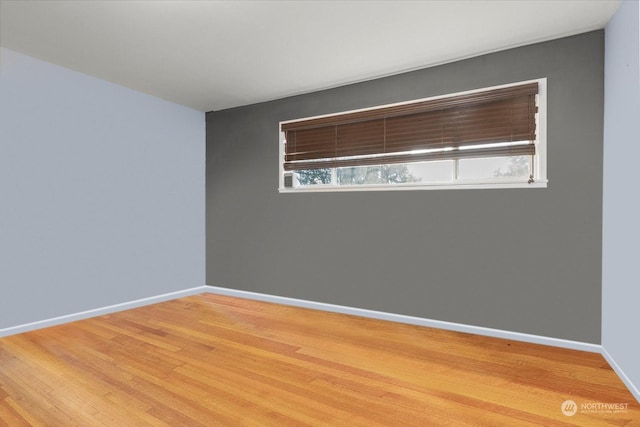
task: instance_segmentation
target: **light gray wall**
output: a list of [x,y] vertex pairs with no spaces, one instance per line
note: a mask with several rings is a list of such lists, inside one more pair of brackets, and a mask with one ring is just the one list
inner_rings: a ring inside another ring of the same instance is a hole
[[[601,248],[603,88],[603,30],[577,36],[496,53],[423,70],[271,102],[207,114],[207,284],[264,293],[599,344],[601,328]],[[513,189],[278,194],[278,121],[348,110],[526,80],[548,77],[548,189]],[[331,67],[331,57],[317,66]]]
[[205,280],[204,206],[205,130],[204,114],[2,48],[0,71],[0,329],[202,285]]
[[603,346],[635,386],[636,397],[640,396],[640,344],[638,337],[640,326],[640,279],[638,275],[638,260],[640,236],[638,221],[640,217],[640,207],[637,172],[640,150],[637,128],[640,117],[639,26],[640,14],[638,1],[623,1],[615,15],[606,27],[605,83],[604,156],[603,276]]

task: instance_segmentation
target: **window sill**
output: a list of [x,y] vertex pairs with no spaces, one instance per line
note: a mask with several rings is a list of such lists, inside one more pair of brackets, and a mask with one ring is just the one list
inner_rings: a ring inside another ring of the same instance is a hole
[[521,188],[547,188],[547,180],[541,180],[530,184],[525,182],[503,182],[499,183],[493,182],[474,182],[450,184],[423,184],[417,185],[413,184],[397,185],[364,185],[338,186],[322,185],[293,188],[278,188],[279,193],[306,193],[329,192],[378,191],[396,191],[419,190],[450,190],[473,189],[498,189]]

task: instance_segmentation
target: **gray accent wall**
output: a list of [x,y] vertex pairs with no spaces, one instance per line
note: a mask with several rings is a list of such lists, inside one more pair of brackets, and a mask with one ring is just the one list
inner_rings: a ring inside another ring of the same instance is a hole
[[[207,113],[207,284],[217,286],[433,319],[599,344],[601,339],[601,265],[604,31],[594,32],[504,51],[408,73],[244,107]],[[278,123],[282,121],[462,91],[544,77],[548,78],[548,188],[278,194]],[[331,58],[325,58],[318,67],[331,67]]]
[[637,128],[640,117],[640,23],[639,3],[635,1],[622,1],[618,10],[605,29],[606,35],[605,75],[604,168],[603,266],[603,345],[635,387],[631,387],[640,401],[640,342],[638,338],[640,325],[640,279],[638,275],[638,243],[640,239],[640,227],[637,222],[640,217],[639,191],[637,181],[637,168],[640,150]]
[[26,324],[204,285],[205,279],[205,117],[202,113],[5,49],[0,49],[0,330]]

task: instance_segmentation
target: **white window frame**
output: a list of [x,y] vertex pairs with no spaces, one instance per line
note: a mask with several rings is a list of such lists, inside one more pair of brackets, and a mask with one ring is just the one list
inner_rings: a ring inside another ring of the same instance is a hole
[[355,191],[385,191],[428,190],[473,189],[524,188],[546,188],[548,183],[547,174],[547,78],[532,79],[501,85],[431,97],[361,109],[279,122],[279,131],[283,124],[338,115],[408,104],[497,89],[531,83],[538,83],[538,90],[537,101],[538,111],[536,119],[536,153],[533,157],[532,166],[535,181],[531,183],[525,182],[521,179],[514,180],[504,179],[455,180],[457,173],[459,159],[454,161],[454,181],[427,183],[402,183],[337,185],[336,168],[332,168],[332,183],[310,185],[288,188],[284,186],[284,155],[284,132],[280,131],[278,144],[279,150],[279,179],[278,192],[285,193],[332,192]]

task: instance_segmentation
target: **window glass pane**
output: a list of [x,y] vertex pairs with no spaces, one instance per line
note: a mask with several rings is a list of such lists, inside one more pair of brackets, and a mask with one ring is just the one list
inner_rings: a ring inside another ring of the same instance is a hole
[[[294,175],[295,177],[294,186],[304,186],[324,184],[331,184],[331,168],[326,168],[324,169],[318,169],[302,170],[296,171]],[[297,179],[297,184],[295,181]]]
[[453,175],[453,161],[433,161],[428,162],[401,164],[392,164],[377,166],[365,166],[338,168],[337,173],[338,185],[386,184],[432,182],[452,181]]
[[459,160],[459,179],[466,180],[486,179],[507,178],[528,178],[530,173],[530,164],[531,156],[514,156],[512,157],[478,158],[479,159],[463,159]]
[[386,182],[383,178],[382,167],[378,165],[374,166],[369,166],[347,167],[337,169],[337,179],[338,185],[351,185],[374,184],[381,184]]
[[428,183],[433,182],[444,182],[453,180],[454,164],[453,160],[448,160],[444,161],[435,161],[412,163],[406,166],[411,177],[414,182]]
[[420,177],[415,175],[411,172],[409,164],[393,164],[389,165],[363,166],[357,166],[345,168],[338,168],[338,185],[387,184],[399,184],[409,182],[420,182]]
[[382,170],[382,178],[385,183],[395,184],[396,183],[404,183],[421,182],[420,177],[414,174],[411,169],[411,164],[389,164],[387,165],[383,165]]

